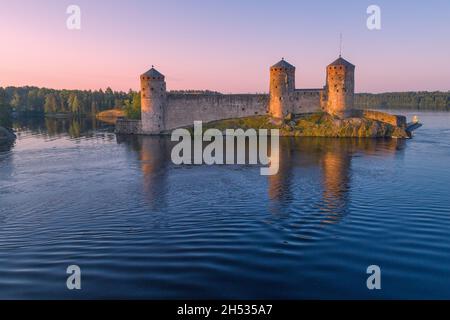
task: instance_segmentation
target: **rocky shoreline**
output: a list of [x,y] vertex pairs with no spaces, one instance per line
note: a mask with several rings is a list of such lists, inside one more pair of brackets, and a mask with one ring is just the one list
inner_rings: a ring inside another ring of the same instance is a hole
[[15,141],[16,137],[16,136],[13,131],[0,126],[0,145],[6,145],[11,144]]

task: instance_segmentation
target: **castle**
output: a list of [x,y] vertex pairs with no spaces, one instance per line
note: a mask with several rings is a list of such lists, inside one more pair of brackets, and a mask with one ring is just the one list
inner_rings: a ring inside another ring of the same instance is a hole
[[205,122],[258,115],[269,115],[276,119],[281,119],[290,114],[297,114],[324,111],[341,118],[348,116],[353,107],[354,99],[354,80],[355,66],[339,56],[337,60],[326,67],[326,85],[319,89],[296,89],[295,82],[295,74],[296,68],[283,59],[270,68],[270,90],[269,95],[265,94],[184,94],[167,92],[166,87],[165,76],[152,67],[149,71],[141,75],[140,79],[141,87],[141,121],[138,123],[122,122],[117,127],[118,132],[127,133],[157,134],[173,129],[192,125],[194,121],[201,121]]

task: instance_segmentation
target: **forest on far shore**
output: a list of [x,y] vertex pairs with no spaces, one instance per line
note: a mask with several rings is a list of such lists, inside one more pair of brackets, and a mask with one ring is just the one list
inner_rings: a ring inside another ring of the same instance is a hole
[[400,109],[423,110],[448,111],[450,110],[450,91],[444,92],[436,91],[438,92],[398,92],[374,94],[366,93],[360,93],[355,95],[355,107],[362,109]]
[[[130,89],[128,92],[114,91],[110,88],[97,90],[58,90],[25,86],[27,87],[12,87],[0,88],[0,124],[5,126],[9,123],[12,116],[38,116],[60,114],[67,114],[78,116],[95,115],[102,111],[115,108],[122,109],[127,117],[134,119],[140,119],[140,93]],[[397,92],[376,94],[360,93],[355,95],[355,107],[363,109],[400,109],[423,110],[435,110],[446,111],[450,110],[450,92]],[[213,91],[173,91],[173,93],[196,94],[200,93],[221,94]]]

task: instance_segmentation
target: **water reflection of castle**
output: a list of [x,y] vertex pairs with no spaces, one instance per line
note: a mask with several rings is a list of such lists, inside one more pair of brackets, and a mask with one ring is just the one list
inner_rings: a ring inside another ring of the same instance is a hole
[[[272,203],[285,205],[295,200],[295,197],[307,197],[316,194],[314,201],[318,204],[318,209],[323,215],[322,222],[327,223],[336,223],[348,211],[349,197],[349,186],[351,182],[351,165],[353,157],[357,154],[365,155],[390,156],[403,149],[404,139],[343,139],[321,138],[298,138],[286,137],[280,139],[279,160],[279,171],[277,175],[260,178],[268,180],[268,197]],[[143,190],[146,199],[153,208],[166,205],[167,176],[170,171],[171,155],[171,143],[168,138],[157,136],[122,136],[118,135],[118,143],[124,142],[132,149],[137,152],[143,177]],[[307,174],[312,171],[317,171],[317,175],[308,180],[308,177],[302,176],[303,173]],[[311,187],[319,188],[316,193],[312,193]],[[302,183],[301,192],[296,188]],[[308,186],[308,181],[314,183]]]
[[[295,168],[305,168],[315,167],[320,170],[321,189],[320,193],[321,199],[317,202],[319,211],[324,214],[323,223],[336,223],[347,212],[349,201],[349,194],[351,178],[351,165],[352,159],[356,154],[386,156],[393,155],[402,150],[405,141],[401,139],[343,139],[321,138],[281,138],[280,143],[279,171],[277,175],[269,177],[269,197],[273,202],[288,201],[294,198],[293,191],[294,176],[293,172]],[[302,190],[309,193],[308,186]]]
[[155,209],[159,207],[165,206],[166,198],[167,175],[168,165],[171,161],[170,154],[171,152],[169,147],[170,139],[162,136],[126,136],[118,135],[117,138],[118,143],[124,143],[132,150],[137,152],[141,170],[143,174],[143,191],[145,200]]

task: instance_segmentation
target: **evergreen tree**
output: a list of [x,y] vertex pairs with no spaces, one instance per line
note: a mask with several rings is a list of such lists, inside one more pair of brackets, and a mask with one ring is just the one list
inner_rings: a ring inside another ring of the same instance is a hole
[[53,113],[57,112],[57,102],[56,98],[54,94],[48,94],[46,97],[45,102],[44,109],[46,113]]

